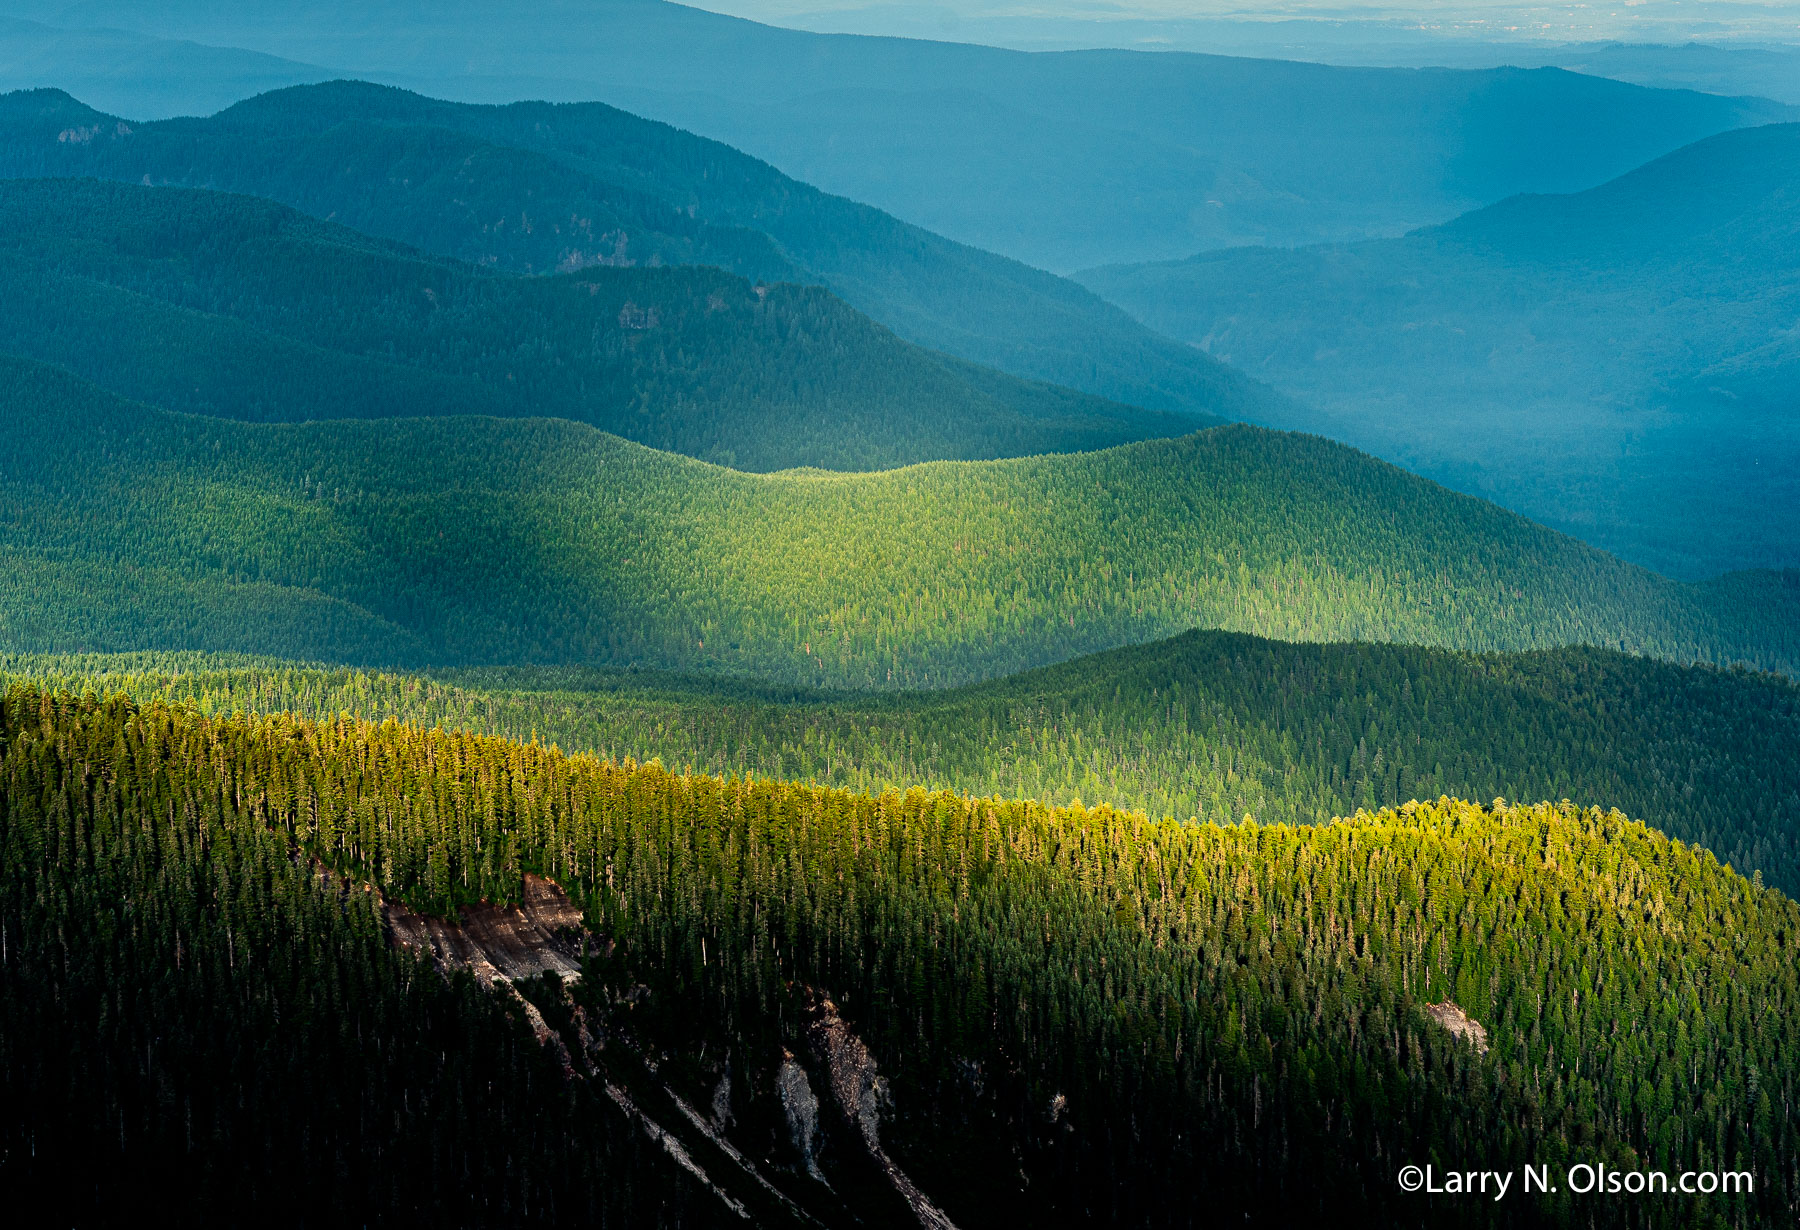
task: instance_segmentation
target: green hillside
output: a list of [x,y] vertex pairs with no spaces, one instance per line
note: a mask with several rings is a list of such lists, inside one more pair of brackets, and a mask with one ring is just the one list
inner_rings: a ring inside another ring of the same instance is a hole
[[13,361],[2,369],[0,412],[12,427],[0,487],[0,642],[17,651],[208,649],[338,661],[628,664],[729,673],[830,686],[919,687],[976,680],[1203,625],[1292,640],[1394,640],[1490,650],[1594,642],[1670,658],[1738,661],[1791,672],[1799,661],[1796,574],[1757,574],[1701,586],[1672,582],[1326,441],[1236,426],[1094,453],[978,463],[937,463],[871,475],[745,474],[658,452],[565,421],[450,418],[264,425],[168,414],[117,400],[52,369]]
[[253,197],[88,181],[0,181],[0,325],[7,349],[68,368],[119,393],[177,410],[264,421],[453,414],[550,415],[586,422],[644,443],[753,470],[802,465],[871,470],[926,459],[987,457],[1076,450],[1191,430],[1195,420],[1133,409],[986,370],[908,345],[817,288],[757,284],[702,268],[593,269],[548,279],[496,274],[393,246]]
[[909,341],[1002,370],[1154,410],[1232,418],[1266,419],[1281,399],[1202,353],[1155,334],[1073,282],[939,237],[866,206],[819,192],[730,147],[599,104],[469,107],[363,83],[341,82],[273,92],[211,117],[140,124],[93,111],[56,90],[0,95],[0,175],[89,176],[262,195],[360,230],[475,264],[522,272],[697,262],[721,266],[751,279],[818,282]]
[[1800,433],[1792,412],[1800,387],[1793,323],[1800,314],[1800,124],[1780,124],[1729,132],[1698,142],[1584,193],[1517,197],[1400,239],[1298,250],[1242,249],[1172,263],[1095,269],[1081,279],[1155,327],[1200,345],[1294,396],[1290,417],[1270,421],[1329,434],[1674,576],[1702,577],[1730,569],[1800,565]]
[[[394,724],[200,718],[186,710],[84,701],[14,688],[0,711],[0,915],[11,955],[0,967],[5,1170],[13,1192],[57,1194],[80,1219],[120,1188],[62,1176],[150,1177],[159,1165],[213,1177],[172,1190],[168,1210],[238,1209],[333,1162],[369,1184],[331,1183],[377,1217],[423,1187],[433,1211],[465,1225],[534,1220],[614,1224],[649,1182],[599,1093],[628,1069],[713,1112],[718,1133],[797,1190],[819,1194],[797,1162],[794,1081],[831,1091],[881,1075],[878,1116],[886,1154],[960,1225],[1193,1222],[1247,1218],[1427,1226],[1755,1226],[1781,1220],[1794,1202],[1793,1033],[1800,907],[1613,811],[1438,802],[1315,827],[1184,825],[1120,813],[911,792],[875,798],[785,783],[722,782]],[[378,952],[371,897],[314,872],[308,858],[421,909],[517,900],[527,871],[566,885],[605,944],[588,946],[579,984],[522,984],[565,1075],[525,1113],[510,1079],[552,1083],[521,1022],[503,1027],[508,992],[418,977],[416,959]],[[1501,1202],[1407,1196],[1391,1180],[1401,1159],[1451,1169],[1467,1156],[1504,1171],[1530,1165],[1748,1172],[1754,1190],[1699,1200],[1583,1200],[1568,1191]],[[375,1160],[330,1150],[358,1138],[334,1109],[382,1110],[399,1095],[399,1144]],[[1453,1036],[1427,1009],[1449,1001],[1485,1030],[1480,1046]],[[231,1091],[257,1055],[255,1088],[293,1091],[268,1102]]]
[[187,704],[209,714],[292,712],[319,721],[342,714],[485,734],[714,774],[809,781],[871,793],[920,787],[1066,803],[1072,799],[1209,822],[1313,823],[1424,797],[1551,799],[1617,806],[1671,836],[1706,847],[1739,871],[1800,896],[1800,687],[1772,675],[1681,667],[1589,648],[1478,656],[1402,646],[1285,644],[1229,633],[1195,632],[957,690],[849,697],[619,669],[516,667],[401,674],[195,654],[0,658],[0,675],[70,692]]

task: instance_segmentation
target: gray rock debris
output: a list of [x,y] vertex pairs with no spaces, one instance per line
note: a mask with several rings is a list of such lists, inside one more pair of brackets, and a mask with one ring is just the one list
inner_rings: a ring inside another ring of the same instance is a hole
[[731,1111],[731,1066],[727,1059],[719,1081],[713,1092],[711,1100],[712,1123],[715,1131],[723,1132],[731,1124],[733,1117]]
[[817,1154],[820,1142],[819,1103],[812,1089],[805,1070],[791,1052],[784,1050],[782,1062],[776,1073],[776,1088],[784,1109],[793,1146],[800,1155],[807,1172],[811,1177],[823,1183],[825,1179],[817,1164]]
[[552,970],[567,981],[580,976],[579,944],[567,937],[581,926],[582,913],[555,882],[527,874],[520,904],[508,906],[476,905],[461,910],[461,925],[416,913],[398,902],[383,900],[382,909],[393,942],[425,952],[443,969],[469,968],[485,986],[498,981],[516,981]]
[[675,1163],[692,1176],[741,1219],[750,1220],[750,1213],[744,1205],[721,1188],[696,1161],[679,1140],[641,1110],[623,1090],[608,1081],[605,1085],[605,1092],[627,1116],[637,1122],[649,1139],[659,1144]]
[[1438,1003],[1429,1003],[1422,1006],[1427,1016],[1447,1030],[1454,1036],[1471,1044],[1479,1054],[1484,1055],[1489,1051],[1489,1037],[1486,1029],[1458,1005],[1450,1001]]
[[887,1155],[879,1140],[880,1116],[891,1100],[887,1081],[877,1071],[875,1061],[864,1043],[848,1028],[831,999],[821,998],[814,1006],[807,1029],[807,1041],[817,1061],[825,1068],[835,1103],[858,1132],[871,1159],[880,1167],[900,1196],[906,1201],[924,1230],[957,1230],[953,1224]]

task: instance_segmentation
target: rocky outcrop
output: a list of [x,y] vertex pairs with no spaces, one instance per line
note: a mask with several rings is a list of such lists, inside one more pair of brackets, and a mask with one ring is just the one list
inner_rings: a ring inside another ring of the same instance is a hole
[[1486,1029],[1458,1005],[1451,1001],[1423,1004],[1425,1014],[1454,1036],[1467,1042],[1475,1048],[1478,1054],[1485,1055],[1489,1050],[1489,1037]]
[[807,1027],[807,1041],[814,1057],[827,1074],[830,1092],[837,1107],[857,1133],[869,1155],[910,1208],[924,1230],[955,1230],[954,1224],[912,1181],[883,1149],[879,1137],[880,1119],[890,1100],[889,1089],[866,1045],[848,1028],[831,999],[822,997],[813,1006]]
[[775,1087],[786,1118],[790,1140],[809,1176],[821,1182],[826,1182],[817,1161],[821,1137],[819,1118],[819,1103],[804,1069],[792,1053],[785,1050],[775,1076]]
[[[526,875],[518,904],[464,906],[457,921],[420,914],[397,902],[381,903],[391,942],[425,954],[442,970],[469,969],[482,984],[512,995],[540,1044],[557,1056],[568,1080],[593,1081],[640,1130],[739,1219],[757,1220],[739,1194],[804,1226],[821,1225],[726,1137],[732,1118],[732,1078],[729,1063],[722,1071],[705,1115],[656,1076],[657,1066],[650,1055],[639,1056],[649,1083],[632,1086],[652,1104],[666,1104],[660,1121],[626,1091],[615,1068],[602,1059],[610,1032],[605,1021],[590,1022],[588,1011],[563,996],[572,1023],[567,1041],[515,985],[551,971],[568,983],[580,978],[582,956],[597,942],[582,926],[583,914],[557,884],[540,877]],[[791,1140],[805,1173],[820,1183],[827,1202],[839,1198],[820,1165],[826,1136],[821,1116],[828,1103],[925,1230],[957,1229],[887,1154],[880,1140],[881,1118],[891,1102],[888,1086],[867,1046],[850,1029],[829,997],[813,996],[803,1030],[805,1059],[783,1048],[773,1081]],[[645,987],[606,996],[615,1009],[625,1010],[649,993]],[[624,1054],[637,1054],[627,1029],[622,1045]],[[980,1083],[979,1068],[969,1064],[965,1078]]]
[[693,1157],[678,1138],[641,1110],[623,1090],[610,1082],[604,1085],[607,1095],[630,1119],[634,1121],[651,1141],[660,1145],[673,1161],[718,1198],[723,1205],[742,1219],[749,1220],[751,1216],[745,1205],[721,1188]]
[[499,981],[515,981],[551,971],[568,980],[580,975],[582,912],[553,881],[526,874],[520,903],[504,906],[481,904],[463,908],[459,923],[419,914],[396,902],[383,902],[383,912],[393,942],[427,953],[440,968],[469,968],[484,986]]

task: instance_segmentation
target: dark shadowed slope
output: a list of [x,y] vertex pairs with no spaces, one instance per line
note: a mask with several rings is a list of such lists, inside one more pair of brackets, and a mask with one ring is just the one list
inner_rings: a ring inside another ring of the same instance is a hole
[[1800,393],[1800,356],[1791,331],[1800,308],[1800,125],[1773,125],[1714,136],[1584,194],[1519,197],[1398,240],[1288,251],[1261,249],[1201,255],[1185,262],[1092,270],[1083,280],[1160,328],[1196,342],[1318,408],[1287,422],[1322,430],[1665,571],[1697,577],[1729,568],[1800,563],[1800,429],[1792,412]]
[[[797,783],[727,781],[398,724],[227,716],[11,688],[0,711],[0,918],[9,957],[1,967],[0,1164],[15,1194],[93,1214],[165,1170],[185,1177],[159,1207],[232,1221],[305,1184],[309,1210],[430,1212],[458,1225],[518,1224],[528,1190],[537,1225],[711,1225],[705,1189],[651,1169],[615,1088],[680,1129],[661,1149],[691,1175],[726,1175],[725,1150],[841,1227],[932,1224],[857,1199],[856,1154],[891,1168],[964,1227],[1082,1224],[1097,1205],[1132,1225],[1542,1226],[1536,1202],[1426,1202],[1394,1188],[1394,1159],[1451,1147],[1515,1172],[1535,1157],[1655,1158],[1658,1168],[1750,1171],[1755,1187],[1707,1201],[1726,1225],[1778,1224],[1792,1201],[1796,1124],[1773,1095],[1795,1083],[1796,903],[1615,811],[1437,801],[1316,826],[1158,824],[1139,814],[920,792],[868,797]],[[433,914],[523,899],[529,871],[560,884],[592,932],[579,983],[533,979],[486,992],[383,950],[375,894]],[[1583,1205],[1595,1230],[1682,1227],[1691,1206],[1670,1200]],[[1445,1025],[1478,1024],[1475,1046]]]

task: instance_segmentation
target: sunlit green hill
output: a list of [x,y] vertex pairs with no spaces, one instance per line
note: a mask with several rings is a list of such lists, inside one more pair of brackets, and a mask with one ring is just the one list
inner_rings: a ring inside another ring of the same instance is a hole
[[113,398],[49,368],[6,363],[0,405],[10,429],[0,488],[0,545],[6,571],[0,636],[12,650],[214,649],[340,661],[630,663],[834,686],[902,687],[967,682],[1203,625],[1293,640],[1387,640],[1491,650],[1592,642],[1672,658],[1743,662],[1790,671],[1797,661],[1794,574],[1753,574],[1701,586],[1673,582],[1324,440],[1236,426],[1088,454],[920,466],[875,474],[746,474],[647,449],[566,421],[458,417],[265,425],[161,413]]
[[[1800,907],[1615,811],[1437,801],[1316,826],[1157,823],[1137,814],[915,792],[868,797],[796,783],[723,781],[403,725],[227,717],[12,688],[0,713],[0,1037],[0,1163],[16,1196],[54,1196],[76,1221],[125,1216],[127,1193],[179,1171],[160,1207],[189,1219],[260,1207],[270,1193],[317,1182],[311,1212],[411,1223],[424,1211],[461,1224],[536,1222],[609,1226],[735,1224],[728,1198],[760,1225],[908,1225],[892,1174],[961,1227],[1091,1223],[1097,1206],[1121,1224],[1306,1223],[1430,1226],[1663,1226],[1772,1224],[1794,1200],[1795,1119],[1778,1108],[1795,1083]],[[413,951],[384,947],[383,913],[399,904],[451,918],[522,899],[531,873],[565,887],[592,936],[568,939],[580,979],[442,980]],[[1462,1157],[1515,1174],[1523,1165],[1748,1174],[1727,1196],[1611,1202],[1567,1191],[1476,1202],[1404,1194],[1394,1172]]]
[[1211,822],[1314,823],[1419,797],[1561,799],[1618,806],[1669,835],[1707,847],[1746,876],[1754,871],[1791,894],[1800,891],[1800,687],[1775,675],[1672,665],[1589,648],[1478,655],[1397,645],[1280,643],[1229,633],[1197,631],[959,689],[861,696],[600,667],[516,667],[393,673],[204,654],[0,656],[0,674],[69,691],[193,704],[205,713],[290,712],[321,721],[343,714],[464,730],[715,774],[812,781],[870,793],[921,786],[1064,803],[1074,799]]
[[1193,430],[1193,418],[1144,411],[1008,376],[907,344],[818,288],[752,283],[711,268],[600,268],[545,279],[499,274],[408,250],[249,196],[86,181],[0,181],[0,334],[7,349],[66,367],[122,394],[178,410],[264,421],[464,414],[555,416],[585,422],[654,446],[758,470],[807,465],[866,470],[928,459],[1068,451]]

